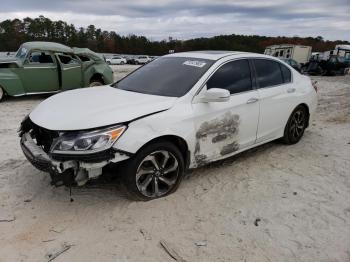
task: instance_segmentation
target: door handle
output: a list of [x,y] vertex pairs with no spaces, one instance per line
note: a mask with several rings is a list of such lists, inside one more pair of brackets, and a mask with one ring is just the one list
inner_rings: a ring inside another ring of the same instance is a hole
[[260,100],[257,98],[250,98],[247,102],[247,104],[250,104],[258,102]]
[[294,88],[288,88],[287,91],[287,93],[293,93],[297,90]]

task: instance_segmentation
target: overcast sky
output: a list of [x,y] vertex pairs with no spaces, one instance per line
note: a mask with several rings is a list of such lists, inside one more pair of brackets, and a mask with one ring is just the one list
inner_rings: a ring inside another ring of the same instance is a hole
[[29,17],[36,17],[41,14],[53,20],[63,20],[76,25],[85,27],[92,24],[104,30],[113,30],[122,35],[133,34],[144,35],[154,40],[160,40],[171,36],[178,39],[187,39],[195,37],[204,37],[222,34],[243,34],[250,35],[255,34],[273,36],[283,35],[288,36],[316,36],[320,35],[329,40],[350,40],[350,0],[309,0],[305,1],[285,0],[252,0],[248,1],[242,0],[159,0],[35,0],[6,0],[1,2],[0,13],[0,20]]

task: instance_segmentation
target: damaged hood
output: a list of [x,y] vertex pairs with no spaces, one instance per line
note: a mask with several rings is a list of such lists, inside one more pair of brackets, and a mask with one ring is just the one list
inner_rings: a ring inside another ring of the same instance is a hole
[[46,129],[60,131],[68,131],[89,129],[121,123],[133,120],[140,117],[168,109],[173,105],[177,98],[151,95],[144,94],[121,90],[110,86],[87,88],[64,92],[53,96],[40,103],[32,112],[29,116],[34,123]]

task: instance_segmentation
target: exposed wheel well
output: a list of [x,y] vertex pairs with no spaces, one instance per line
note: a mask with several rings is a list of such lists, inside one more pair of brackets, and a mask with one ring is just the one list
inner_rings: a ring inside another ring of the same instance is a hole
[[185,168],[187,169],[190,163],[190,154],[187,143],[183,138],[173,135],[164,135],[166,136],[161,136],[153,139],[146,143],[146,144],[142,146],[142,148],[149,144],[156,142],[165,141],[173,143],[174,145],[178,147],[184,159],[185,164]]
[[101,74],[97,73],[96,73],[91,77],[90,82],[91,83],[95,81],[101,82],[101,83],[105,84],[104,81],[103,76]]

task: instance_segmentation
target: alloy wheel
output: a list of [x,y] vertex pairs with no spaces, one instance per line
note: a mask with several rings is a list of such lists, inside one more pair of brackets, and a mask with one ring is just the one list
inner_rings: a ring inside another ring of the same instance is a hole
[[291,120],[290,129],[290,133],[293,138],[293,139],[298,140],[303,134],[305,127],[306,119],[306,115],[304,111],[300,109],[295,112]]
[[137,170],[136,175],[136,184],[138,189],[141,194],[147,197],[152,198],[160,197],[166,194],[174,188],[178,179],[179,175],[179,165],[178,161],[175,156],[171,153],[164,150],[153,152],[144,158],[141,162]]

